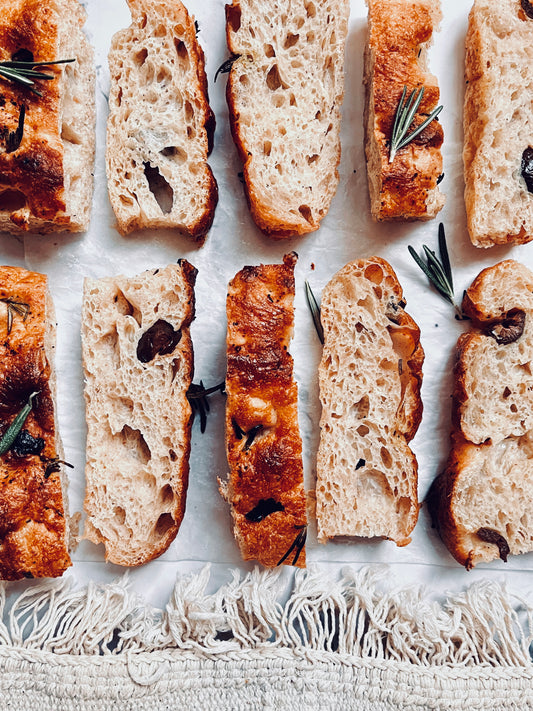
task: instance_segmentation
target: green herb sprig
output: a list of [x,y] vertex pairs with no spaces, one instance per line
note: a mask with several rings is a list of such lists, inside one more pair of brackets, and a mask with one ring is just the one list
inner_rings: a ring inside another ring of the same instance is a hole
[[9,298],[1,298],[0,303],[5,303],[7,306],[7,335],[10,335],[12,329],[14,314],[20,315],[23,319],[24,322],[30,312],[30,308],[27,303],[19,302]]
[[193,418],[197,413],[200,418],[200,428],[202,435],[205,431],[207,422],[207,416],[210,410],[210,409],[207,397],[216,392],[225,393],[225,381],[223,381],[217,385],[207,389],[203,386],[203,380],[198,384],[192,383],[187,393],[187,397],[190,403],[193,413]]
[[316,331],[320,341],[324,345],[324,333],[321,321],[320,308],[314,294],[308,281],[305,279],[305,290],[307,303],[311,312]]
[[406,146],[430,124],[439,114],[444,109],[442,105],[436,107],[426,119],[409,134],[408,131],[412,124],[417,111],[421,103],[424,94],[425,88],[421,87],[417,94],[417,89],[413,89],[408,99],[406,98],[407,90],[405,85],[396,111],[390,143],[389,163],[392,163],[398,150]]
[[6,60],[0,61],[0,77],[19,84],[28,88],[36,95],[42,96],[42,92],[35,88],[35,80],[45,80],[50,81],[57,77],[53,74],[49,74],[35,69],[36,67],[57,65],[71,63],[77,60],[73,59],[55,60],[38,62],[28,61]]
[[16,131],[8,131],[6,138],[6,153],[10,153],[16,151],[19,147],[22,141],[24,128],[25,114],[26,110],[24,105],[22,105],[19,115],[18,125]]
[[440,222],[438,230],[438,239],[440,259],[436,256],[435,252],[426,245],[423,245],[426,261],[422,259],[410,244],[408,247],[409,252],[417,264],[427,277],[436,290],[450,303],[453,305],[457,313],[457,318],[463,320],[464,316],[460,308],[455,301],[453,279],[445,235],[444,226]]
[[231,69],[234,62],[242,56],[238,54],[233,54],[219,66],[215,74],[214,81],[216,83],[219,74],[229,73]]
[[39,394],[39,390],[35,392],[31,393],[27,402],[15,417],[5,432],[0,441],[0,456],[6,453],[12,446],[15,440],[22,429],[28,416],[32,410],[33,404],[33,399]]
[[277,563],[276,565],[278,566],[284,563],[293,551],[295,551],[295,554],[292,560],[291,565],[295,566],[303,549],[304,548],[307,536],[307,526],[296,527],[301,529],[293,542],[287,551]]

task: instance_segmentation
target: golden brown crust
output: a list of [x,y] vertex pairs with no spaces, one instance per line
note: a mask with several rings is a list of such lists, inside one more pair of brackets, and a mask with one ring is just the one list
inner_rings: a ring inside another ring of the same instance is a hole
[[10,450],[0,458],[0,579],[12,580],[28,577],[59,577],[71,564],[66,545],[67,534],[60,473],[49,466],[51,461],[58,457],[54,415],[53,393],[50,386],[51,366],[44,347],[48,320],[46,276],[13,267],[0,267],[0,300],[9,299],[29,306],[27,318],[14,312],[10,333],[8,335],[7,302],[0,303],[0,427],[3,434],[15,416],[26,403],[31,392],[38,392],[33,408],[23,427],[33,436],[44,439],[44,448],[41,455],[18,456]]
[[[294,267],[296,255],[286,255],[283,264],[244,267],[229,284],[227,304],[228,330],[227,340],[226,421],[227,454],[230,471],[228,484],[223,493],[231,505],[235,532],[244,560],[255,559],[268,567],[275,567],[306,528],[305,499],[300,437],[297,420],[297,386],[293,378],[293,361],[288,349],[293,327]],[[305,566],[305,550],[302,550],[295,564],[301,567]],[[289,565],[294,561],[296,550],[284,562]]]
[[[11,215],[13,225],[23,230],[28,230],[30,217],[60,224],[68,224],[69,219],[65,212],[63,172],[63,148],[60,132],[61,103],[59,93],[59,79],[62,67],[46,67],[46,73],[56,75],[54,80],[37,82],[43,96],[39,97],[26,88],[0,78],[0,194],[6,190],[20,192],[25,198],[26,208],[15,209]],[[56,56],[58,40],[58,14],[54,3],[43,3],[39,0],[0,0],[0,60],[10,60],[15,53],[22,49],[30,51],[35,61],[60,59]],[[22,105],[27,108],[22,143],[18,149],[9,153],[5,152],[7,132],[16,130]]]
[[438,121],[431,122],[410,144],[399,150],[393,161],[389,164],[389,144],[396,112],[404,87],[407,86],[407,97],[414,88],[425,87],[424,95],[413,126],[419,125],[437,106],[440,94],[436,79],[422,69],[419,59],[419,49],[432,38],[435,14],[429,3],[415,2],[380,2],[369,0],[369,37],[365,55],[365,79],[366,93],[365,116],[365,148],[368,165],[370,198],[373,218],[380,220],[398,220],[427,219],[434,217],[444,202],[437,189],[437,181],[442,171],[442,156],[440,150],[443,139],[443,129]]

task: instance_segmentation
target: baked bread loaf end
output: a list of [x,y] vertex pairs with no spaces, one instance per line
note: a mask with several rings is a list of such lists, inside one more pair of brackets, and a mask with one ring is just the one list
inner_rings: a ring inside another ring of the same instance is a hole
[[189,327],[194,315],[194,287],[196,271],[186,260],[130,278],[121,276],[85,281],[82,320],[82,352],[86,379],[87,453],[85,510],[87,514],[84,536],[95,543],[105,543],[107,561],[128,566],[140,565],[156,557],[166,550],[176,536],[184,514],[189,468],[191,409],[187,396],[193,373],[193,353]]
[[402,546],[408,544],[418,517],[417,462],[407,443],[415,436],[422,414],[420,392],[424,354],[417,325],[405,311],[402,289],[390,265],[379,256],[348,263],[333,277],[324,290],[321,305],[321,318],[324,331],[324,348],[319,370],[320,397],[322,409],[317,467],[316,501],[319,540],[342,536],[385,537]]
[[445,543],[454,557],[469,570],[478,563],[533,550],[533,376],[533,274],[522,265],[512,260],[507,260],[481,272],[467,291],[463,303],[463,312],[472,319],[472,330],[459,338],[454,376],[452,448],[445,471],[434,482],[428,500],[431,513]]
[[228,332],[227,336],[226,419],[226,436],[227,456],[230,470],[228,482],[219,482],[222,495],[231,505],[235,534],[244,560],[256,559],[268,568],[283,564],[305,567],[306,503],[303,481],[302,448],[298,424],[297,401],[297,386],[293,377],[293,361],[288,349],[293,330],[294,268],[297,256],[292,253],[284,257],[284,263],[243,268],[229,284],[227,303]]
[[527,15],[521,5],[532,7],[530,3],[522,3],[518,0],[475,0],[470,16],[466,42],[464,125],[464,152],[465,194],[468,228],[472,243],[479,247],[510,243],[523,244],[533,239],[533,104],[531,100],[533,85],[531,48],[533,44],[533,10]]
[[424,86],[424,94],[413,123],[413,128],[421,124],[437,106],[440,94],[436,78],[427,71],[427,48],[431,41],[433,31],[441,20],[440,0],[368,0],[368,37],[365,52],[364,73],[365,95],[365,148],[372,217],[377,220],[425,220],[434,218],[444,205],[445,199],[438,186],[442,172],[441,146],[443,139],[443,130],[438,120],[434,120],[406,146],[398,150],[393,160],[389,162],[391,140],[395,116],[405,86],[408,98],[412,91]]
[[[88,228],[92,198],[95,143],[95,73],[92,49],[81,29],[86,17],[83,7],[75,0],[0,0],[0,60],[50,61],[76,58],[74,63],[42,67],[44,73],[55,75],[52,81],[36,80],[34,88],[43,94],[39,97],[28,88],[0,77],[0,231],[19,232],[83,231]],[[10,150],[9,135],[17,131],[22,107],[26,109],[21,142],[14,150]]]
[[217,185],[207,161],[215,126],[214,115],[209,106],[203,52],[197,40],[194,20],[179,0],[128,0],[132,16],[132,25],[113,36],[109,58],[111,79],[106,158],[109,197],[116,217],[119,231],[123,234],[142,228],[174,228],[196,239],[202,239],[211,227],[218,198]]
[[339,178],[337,169],[340,159],[340,112],[344,94],[344,53],[350,0],[279,0],[274,3],[263,0],[234,0],[226,9],[227,44],[232,55],[238,57],[232,65],[227,84],[227,98],[232,134],[243,164],[244,187],[253,219],[263,232],[274,239],[304,234],[316,230],[327,212],[337,188]]
[[17,415],[28,403],[32,394],[30,411],[20,433],[12,444],[0,457],[0,580],[60,576],[71,564],[69,553],[69,525],[62,448],[55,417],[55,376],[53,368],[55,341],[55,315],[52,301],[47,289],[47,276],[15,267],[0,267],[0,437],[4,437]]

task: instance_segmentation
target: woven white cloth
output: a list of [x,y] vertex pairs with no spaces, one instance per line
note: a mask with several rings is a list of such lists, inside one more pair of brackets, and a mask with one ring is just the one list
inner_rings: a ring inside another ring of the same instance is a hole
[[78,590],[72,579],[34,584],[14,598],[7,585],[0,589],[0,709],[75,711],[200,709],[220,711],[226,709],[321,709],[377,711],[404,709],[533,709],[533,666],[531,655],[533,610],[522,601],[511,597],[500,583],[479,583],[441,603],[430,598],[421,589],[387,590],[385,569],[346,570],[334,581],[318,571],[296,571],[289,591],[278,573],[257,570],[241,578],[237,572],[231,582],[208,596],[209,567],[200,573],[179,579],[164,611],[151,608],[128,589],[127,579],[110,585],[93,584]]

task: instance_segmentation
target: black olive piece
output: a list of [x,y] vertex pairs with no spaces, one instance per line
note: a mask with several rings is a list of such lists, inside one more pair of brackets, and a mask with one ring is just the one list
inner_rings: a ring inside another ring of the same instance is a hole
[[360,458],[357,463],[355,469],[356,470],[357,470],[363,467],[366,463],[365,459],[361,458]]
[[247,433],[247,438],[243,450],[246,451],[250,448],[254,441],[258,433],[263,429],[263,425],[259,424],[250,429]]
[[438,186],[444,178],[445,173],[441,173],[438,177],[436,183]]
[[34,62],[34,57],[33,53],[29,50],[24,48],[21,48],[11,56],[11,61],[20,62]]
[[147,363],[154,359],[156,355],[165,355],[173,352],[180,340],[182,335],[181,330],[175,331],[170,323],[159,318],[139,339],[136,355],[139,361],[143,363]]
[[[524,151],[522,155],[521,166],[521,174],[525,181],[528,191],[533,194],[533,148],[527,147]],[[531,17],[533,18],[533,14]]]
[[248,521],[256,523],[261,521],[269,515],[275,512],[284,511],[284,507],[281,503],[272,498],[267,499],[261,499],[255,507],[244,516]]
[[11,450],[16,456],[21,457],[32,455],[40,455],[45,446],[44,439],[39,437],[35,438],[30,434],[28,430],[22,429],[17,436],[13,443]]
[[520,309],[511,309],[506,315],[504,319],[490,328],[489,335],[493,337],[499,344],[507,345],[516,341],[520,338],[523,332],[525,324],[525,312]]
[[398,315],[398,311],[406,304],[401,302],[398,303],[392,300],[387,303],[385,313],[386,317],[395,324],[399,325],[400,321]]
[[532,3],[528,0],[521,0],[521,6],[526,15],[531,19],[533,19],[533,7]]
[[505,562],[507,562],[507,558],[510,552],[510,549],[507,540],[499,533],[496,530],[488,528],[480,528],[476,533],[479,538],[484,542],[493,543],[497,545],[499,549],[499,557]]

